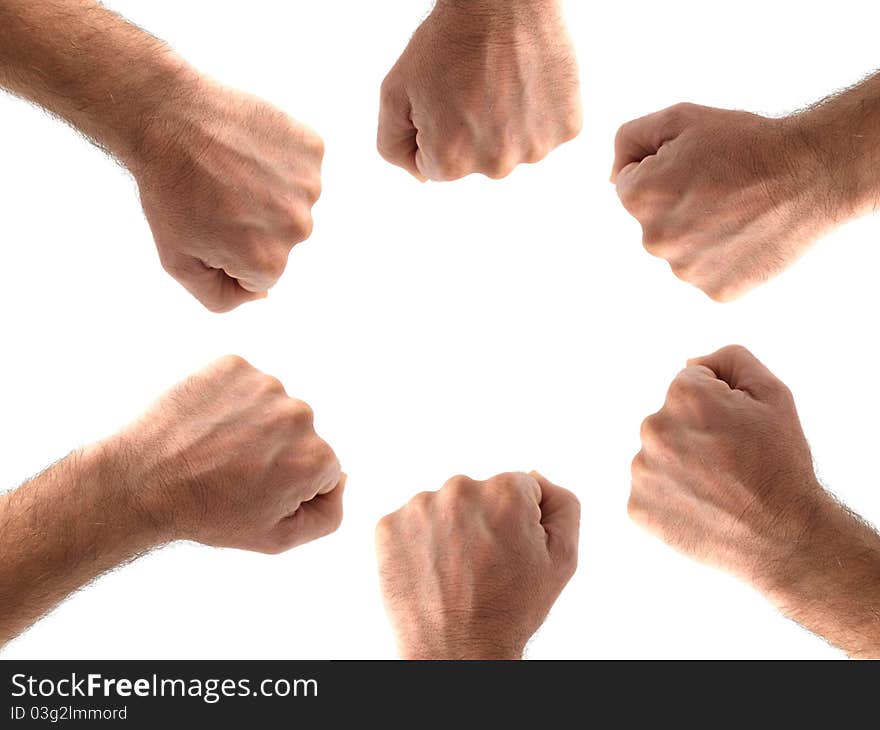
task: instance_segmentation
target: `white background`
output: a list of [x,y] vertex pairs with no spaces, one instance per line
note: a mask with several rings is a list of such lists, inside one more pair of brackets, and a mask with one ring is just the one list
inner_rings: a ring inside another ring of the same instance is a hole
[[72,598],[4,651],[7,658],[384,658],[395,653],[379,598],[372,544],[374,522],[422,489],[435,489],[456,472],[482,478],[501,471],[536,468],[577,492],[583,503],[581,567],[528,651],[532,658],[661,657],[834,657],[840,654],[783,618],[746,585],[688,561],[629,524],[625,509],[640,421],[661,406],[667,385],[686,359],[736,341],[749,347],[793,388],[822,479],[857,512],[880,519],[876,450],[880,393],[875,385],[880,219],[863,219],[827,238],[789,272],[734,304],[716,305],[642,250],[638,224],[623,211],[608,180],[615,129],[623,122],[682,100],[781,115],[858,79],[877,65],[877,5],[872,2],[568,2],[566,15],[579,52],[586,121],[583,134],[539,165],[521,168],[500,183],[476,176],[457,183],[420,185],[381,160],[374,149],[379,84],[430,5],[425,2],[200,2],[115,0],[111,6],[168,41],[208,74],[265,97],[318,130],[327,143],[323,188],[312,239],[294,250],[286,276],[267,300],[219,317],[206,311],[162,271],[130,177],[67,128],[18,100],[0,96],[0,236],[3,254],[0,484],[12,487],[73,448],[108,434],[132,418],[169,386],[223,353],[240,353],[316,408],[318,430],[333,445],[350,475],[345,521],[339,533],[276,558],[179,543],[122,568]]

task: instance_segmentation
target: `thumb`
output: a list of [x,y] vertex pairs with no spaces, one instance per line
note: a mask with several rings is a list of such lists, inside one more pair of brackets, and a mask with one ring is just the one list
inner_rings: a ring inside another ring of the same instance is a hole
[[549,553],[556,559],[576,559],[578,550],[580,518],[580,502],[574,493],[554,484],[536,471],[532,471],[531,475],[537,482],[541,490],[540,510],[542,514],[541,523],[547,533]]
[[348,476],[343,473],[337,485],[333,490],[319,495],[301,504],[294,514],[282,520],[277,526],[279,542],[284,545],[284,549],[289,549],[331,534],[339,528],[343,517],[343,496]]
[[426,179],[419,170],[416,161],[418,131],[411,120],[411,108],[409,99],[386,79],[383,85],[377,135],[377,150],[385,160],[406,170],[423,183]]
[[730,388],[743,391],[758,400],[768,400],[780,392],[784,387],[777,377],[747,349],[738,345],[732,345],[723,348],[709,355],[688,360],[688,365],[705,367],[712,371],[718,379],[726,383]]
[[617,184],[620,173],[629,166],[657,153],[662,145],[678,136],[685,127],[682,111],[686,105],[678,105],[626,123],[619,128],[615,138],[615,157],[610,178],[612,183]]
[[268,295],[268,291],[252,291],[243,287],[237,280],[231,277],[221,270],[212,270],[212,277],[206,282],[207,286],[203,287],[201,294],[196,294],[197,298],[212,312],[221,313],[230,311],[245,303],[266,298]]
[[249,291],[242,287],[237,281],[221,269],[211,268],[196,258],[186,258],[167,268],[178,282],[194,296],[209,310],[216,313],[228,312],[244,303],[265,298],[268,292],[263,291]]

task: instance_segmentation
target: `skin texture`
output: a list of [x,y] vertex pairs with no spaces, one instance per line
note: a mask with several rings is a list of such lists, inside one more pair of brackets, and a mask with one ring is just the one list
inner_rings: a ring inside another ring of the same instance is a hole
[[260,99],[229,89],[199,74],[167,46],[92,0],[0,0],[0,85],[67,121],[127,167],[134,175],[162,263],[166,270],[211,311],[224,312],[250,300],[263,298],[283,273],[291,247],[309,236],[313,226],[311,210],[319,196],[323,143],[312,131]]
[[142,203],[164,268],[211,311],[224,312],[250,300],[263,298],[284,272],[292,246],[310,237],[313,226],[311,210],[320,196],[323,143],[312,131],[259,99],[226,88],[206,78],[191,78],[191,102],[185,106],[170,105],[146,132],[142,155],[130,165],[139,185]]
[[697,287],[718,302],[733,300],[788,267],[814,242],[843,221],[874,209],[880,195],[876,171],[880,148],[880,80],[875,77],[800,114],[774,119],[744,112],[681,104],[622,125],[617,135],[612,177],[623,205],[642,225],[644,247],[652,254],[666,260],[677,277]]
[[642,449],[633,461],[629,514],[635,522],[685,554],[738,576],[766,595],[783,613],[855,657],[880,656],[880,618],[876,610],[880,596],[880,536],[823,489],[815,475],[811,454],[801,427],[790,390],[743,347],[732,346],[693,361],[672,382],[662,410],[643,421]]
[[552,149],[578,135],[582,125],[578,72],[574,50],[566,30],[559,3],[546,0],[485,1],[441,0],[416,32],[404,52],[383,82],[377,141],[379,152],[388,161],[403,168],[421,180],[452,180],[477,172],[496,179],[507,175],[520,163],[540,162]]
[[403,508],[381,519],[376,530],[376,541],[383,599],[397,638],[400,655],[406,659],[518,659],[577,567],[580,504],[574,495],[534,472],[501,474],[486,481],[476,481],[463,476],[451,478],[438,492],[425,492],[416,496]]
[[311,408],[287,396],[279,382],[235,356],[217,361],[171,390],[137,421],[115,435],[66,458],[26,484],[0,498],[0,645],[9,641],[69,595],[104,572],[174,540],[191,540],[214,546],[278,553],[336,531],[341,521],[345,478],[333,451],[314,431]]

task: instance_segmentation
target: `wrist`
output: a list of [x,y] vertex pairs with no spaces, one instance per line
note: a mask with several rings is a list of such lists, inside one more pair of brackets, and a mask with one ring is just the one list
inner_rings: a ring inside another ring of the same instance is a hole
[[512,645],[507,645],[501,642],[488,641],[481,639],[461,639],[451,640],[440,637],[433,637],[429,640],[405,641],[399,642],[399,653],[401,658],[405,660],[434,660],[451,661],[458,660],[491,661],[518,660],[522,658],[524,647],[518,648]]
[[771,601],[800,593],[817,575],[817,566],[825,562],[824,550],[828,545],[828,533],[835,533],[841,507],[815,482],[807,488],[787,489],[789,508],[783,512],[781,507],[777,507],[773,535],[756,557],[752,571],[752,581]]
[[[551,21],[555,21],[562,16],[561,0],[437,0],[434,7],[434,14],[465,17],[471,22],[478,20],[483,22],[488,28],[496,24],[502,28],[509,28],[526,24],[531,32]],[[464,27],[462,33],[471,33],[474,29],[470,27]]]
[[120,535],[124,535],[133,553],[143,552],[176,539],[168,519],[153,488],[143,476],[137,465],[137,451],[128,447],[123,438],[115,437],[82,449],[78,457],[91,482],[96,485],[97,495],[96,501],[102,512],[111,517],[109,521]]
[[798,539],[792,540],[788,556],[767,573],[758,587],[785,615],[847,652],[850,656],[880,658],[880,617],[875,610],[880,600],[880,535],[827,494],[825,502],[813,511],[812,518]]
[[398,647],[401,658],[412,660],[506,660],[521,659],[527,639],[520,640],[518,631],[506,621],[498,621],[498,617],[494,612],[490,615],[485,612],[467,611],[445,612],[438,623],[436,615],[430,620],[406,627],[398,633]]
[[561,0],[436,0],[434,8],[446,8],[455,9],[463,12],[484,13],[502,12],[513,13],[536,10],[561,9]]
[[200,80],[199,74],[172,51],[156,55],[132,82],[132,93],[128,113],[117,122],[119,129],[110,133],[116,141],[110,145],[110,152],[135,174],[166,152],[170,140],[180,138],[186,131],[181,124],[180,110],[191,106],[197,97]]
[[880,91],[880,83],[873,79],[862,86],[821,103],[805,112],[790,117],[801,140],[812,151],[817,163],[818,178],[824,181],[824,193],[830,213],[838,223],[870,211],[880,203]]

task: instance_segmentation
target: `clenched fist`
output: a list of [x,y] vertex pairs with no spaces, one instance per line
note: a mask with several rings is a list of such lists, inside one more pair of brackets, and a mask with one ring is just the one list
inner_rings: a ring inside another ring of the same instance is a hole
[[439,492],[421,493],[400,510],[382,519],[377,528],[376,539],[383,597],[398,640],[401,657],[413,659],[520,659],[527,641],[540,626],[573,573],[577,563],[580,507],[577,498],[570,492],[547,481],[538,474],[509,473],[482,482],[459,476],[448,481]]
[[875,613],[880,587],[880,537],[820,486],[790,390],[745,348],[729,346],[709,356],[692,360],[672,383],[663,408],[642,424],[642,448],[633,462],[629,514],[639,524],[689,556],[732,573],[755,586],[789,616],[854,655],[880,655],[880,621]]
[[23,485],[0,496],[0,647],[68,596],[107,571],[177,539],[275,554],[332,532],[340,525],[345,477],[331,448],[314,433],[309,406],[287,397],[280,382],[254,369],[239,357],[224,357],[177,386],[136,422],[114,436],[68,456]]
[[746,350],[732,346],[706,358],[694,360],[673,380],[661,411],[647,418],[642,425],[642,449],[633,462],[630,512],[635,520],[681,550],[751,580],[761,580],[767,567],[782,562],[811,519],[817,504],[825,497],[814,475],[812,458],[789,390]]
[[384,158],[420,179],[451,180],[476,172],[495,178],[507,176],[519,162],[537,162],[562,143],[578,135],[582,122],[577,64],[557,0],[438,0],[434,10],[417,31],[382,85],[377,147]]
[[334,451],[314,432],[312,411],[306,403],[288,397],[279,381],[258,371],[240,358],[230,356],[219,360],[174,388],[135,423],[100,446],[124,467],[124,483],[138,509],[159,531],[164,542],[182,538],[210,545],[277,553],[336,531],[341,521],[344,480]]
[[826,146],[814,114],[778,119],[688,104],[681,104],[623,125],[617,135],[612,177],[623,205],[642,225],[644,247],[652,254],[666,260],[677,277],[697,287],[717,302],[732,300],[781,271],[802,254],[809,245],[852,212],[842,199],[844,188],[838,184],[827,161]]
[[291,247],[309,237],[313,226],[311,210],[320,195],[323,142],[313,132],[260,99],[229,89],[184,68],[177,93],[167,93],[167,102],[159,106],[128,164],[138,182],[142,203],[164,268],[211,311],[224,313],[249,300],[263,298],[284,272]]

